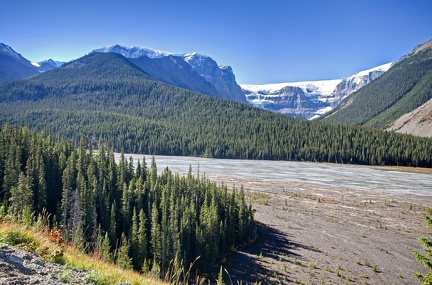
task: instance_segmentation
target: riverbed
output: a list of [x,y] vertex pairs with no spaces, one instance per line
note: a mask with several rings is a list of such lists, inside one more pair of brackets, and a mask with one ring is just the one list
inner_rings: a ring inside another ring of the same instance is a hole
[[[214,176],[225,177],[228,181],[232,179],[252,179],[264,181],[273,181],[299,183],[309,183],[321,185],[391,193],[396,194],[410,194],[426,196],[432,196],[432,174],[402,171],[398,171],[393,168],[376,168],[368,166],[343,164],[338,164],[303,162],[258,160],[220,159],[193,157],[171,156],[162,156],[156,155],[155,160],[159,172],[167,167],[174,173],[185,175],[191,166],[193,174],[199,173]],[[145,157],[148,166],[153,158],[149,155],[125,154],[126,158],[132,157],[135,162],[140,161]],[[119,160],[120,154],[116,153],[115,158]]]

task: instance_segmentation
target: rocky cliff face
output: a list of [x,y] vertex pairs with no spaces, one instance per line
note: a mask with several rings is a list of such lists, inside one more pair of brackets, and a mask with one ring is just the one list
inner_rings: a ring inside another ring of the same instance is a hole
[[252,105],[256,107],[299,118],[308,118],[312,116],[316,110],[325,105],[318,100],[313,100],[309,97],[306,94],[300,87],[292,86],[287,86],[275,91],[271,92],[264,90],[256,92],[252,92],[248,90],[244,90],[247,98],[249,102],[253,102]]
[[318,111],[329,107],[332,99],[332,92],[336,86],[342,80],[326,80],[324,81],[300,82],[262,85],[242,85],[242,87],[247,99],[251,105],[286,115],[299,118],[309,119],[316,115]]
[[186,54],[184,57],[185,61],[191,65],[193,69],[199,74],[207,81],[211,83],[216,89],[219,93],[221,98],[233,100],[245,103],[247,103],[245,96],[240,86],[236,83],[234,74],[231,67],[227,66],[218,66],[216,62],[212,58],[202,55],[195,53],[190,54]]

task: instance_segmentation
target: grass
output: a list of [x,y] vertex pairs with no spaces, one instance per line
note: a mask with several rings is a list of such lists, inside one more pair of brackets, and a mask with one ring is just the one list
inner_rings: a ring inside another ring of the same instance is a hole
[[73,268],[89,271],[88,280],[93,282],[98,285],[106,285],[122,283],[127,283],[135,285],[166,284],[154,278],[142,275],[137,272],[130,270],[125,270],[113,264],[108,263],[98,258],[93,257],[84,253],[69,245],[56,243],[50,240],[50,236],[45,233],[37,231],[33,228],[19,224],[5,221],[0,219],[0,243],[5,243],[30,252],[36,252],[40,257],[49,261],[64,264],[66,267],[61,278],[67,281],[70,277],[68,269]]

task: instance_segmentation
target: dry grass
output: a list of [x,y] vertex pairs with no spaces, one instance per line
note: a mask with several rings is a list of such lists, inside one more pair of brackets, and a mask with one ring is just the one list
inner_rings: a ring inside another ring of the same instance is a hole
[[96,284],[116,284],[120,283],[139,284],[145,285],[150,284],[168,284],[148,276],[144,276],[132,270],[125,270],[113,264],[108,263],[94,256],[90,256],[78,250],[72,246],[66,244],[59,240],[54,231],[37,231],[34,227],[30,227],[20,224],[3,220],[0,218],[0,242],[15,246],[28,251],[37,253],[41,257],[49,261],[63,264],[67,267],[89,271],[88,279],[92,281]]

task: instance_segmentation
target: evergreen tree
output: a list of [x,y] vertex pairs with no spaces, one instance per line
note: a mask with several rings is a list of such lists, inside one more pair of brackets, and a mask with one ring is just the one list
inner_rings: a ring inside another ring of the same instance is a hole
[[83,213],[81,207],[81,200],[79,196],[79,190],[73,190],[71,197],[71,204],[69,218],[70,216],[70,235],[71,235],[69,240],[73,242],[75,247],[83,251],[85,247],[84,242],[84,232]]
[[11,192],[10,202],[11,208],[11,214],[19,219],[22,219],[24,210],[27,214],[32,211],[33,200],[32,183],[31,177],[26,176],[22,171],[19,175],[17,187],[12,187]]
[[134,268],[138,269],[142,266],[142,262],[139,262],[138,259],[139,255],[138,254],[139,241],[138,240],[139,232],[138,216],[137,218],[136,208],[134,208],[133,211],[132,220],[132,224],[130,238],[130,246],[132,254],[132,257]]
[[117,248],[117,225],[116,212],[117,210],[115,201],[114,200],[111,206],[110,214],[110,218],[109,235],[111,245],[113,248]]
[[[425,266],[428,271],[425,275],[416,272],[416,273],[413,274],[421,281],[421,284],[426,285],[431,285],[432,283],[432,238],[421,237],[420,236],[419,241],[425,247],[424,250],[426,254],[424,255],[423,255],[416,250],[414,252],[415,257],[418,262]],[[427,227],[432,229],[432,219],[428,216],[424,214],[423,215],[426,221]]]
[[155,271],[160,273],[160,269],[162,258],[162,238],[161,229],[159,221],[159,214],[157,208],[156,203],[153,203],[151,214],[151,238],[150,242],[151,248],[151,254],[153,257],[153,261],[152,268],[158,269]]
[[113,262],[113,258],[111,250],[110,241],[108,234],[106,232],[102,239],[99,251],[101,257],[110,262]]
[[124,269],[132,269],[132,260],[129,256],[129,247],[128,242],[123,232],[120,241],[120,247],[118,251],[117,256],[116,264],[120,267]]
[[143,209],[141,209],[139,213],[139,221],[138,236],[137,243],[138,241],[137,248],[137,264],[141,266],[145,263],[144,262],[147,258],[147,243],[146,222],[147,224],[145,213]]
[[9,200],[12,189],[18,186],[19,177],[21,170],[21,150],[14,139],[12,139],[9,147],[8,152],[5,163],[4,171],[3,184],[2,186],[4,194],[3,198],[4,211],[8,211]]

